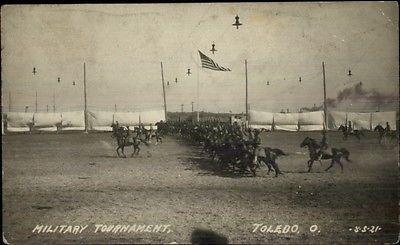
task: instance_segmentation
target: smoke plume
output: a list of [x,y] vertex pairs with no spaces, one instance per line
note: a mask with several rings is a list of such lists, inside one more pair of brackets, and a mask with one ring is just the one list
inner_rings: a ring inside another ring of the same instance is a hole
[[350,103],[359,102],[364,102],[366,107],[367,106],[372,108],[379,107],[380,105],[391,104],[395,102],[398,101],[398,96],[395,94],[384,94],[379,92],[375,90],[365,90],[361,81],[353,86],[342,90],[338,92],[336,99],[328,98],[327,101],[327,106],[332,107],[336,107],[347,102],[352,102]]

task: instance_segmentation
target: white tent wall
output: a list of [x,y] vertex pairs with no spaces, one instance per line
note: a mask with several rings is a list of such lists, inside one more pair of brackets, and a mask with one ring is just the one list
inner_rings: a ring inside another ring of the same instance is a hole
[[299,131],[321,131],[325,128],[324,127],[323,125],[300,125]]
[[33,118],[34,116],[33,122],[34,120],[34,127],[37,128],[43,128],[56,127],[57,124],[61,124],[61,114],[59,113],[40,112],[38,113],[34,113]]
[[114,112],[106,111],[90,111],[87,113],[88,119],[88,124],[89,129],[93,130],[102,131],[112,131],[112,127],[111,126],[113,123],[114,116]]
[[139,115],[141,115],[137,112],[118,112],[114,113],[114,122],[117,122],[118,120],[118,124],[121,126],[135,126],[139,125]]
[[299,113],[274,113],[274,129],[277,130],[294,131],[298,131]]
[[346,112],[334,111],[330,111],[329,114],[329,119],[328,126],[329,124],[329,129],[333,130],[337,130],[341,125],[346,125]]
[[249,127],[253,129],[261,129],[272,130],[272,125],[264,125],[254,124],[250,124]]
[[165,115],[164,110],[155,110],[151,111],[146,111],[140,112],[140,115],[141,123],[146,126],[153,125],[158,122],[162,120],[165,122]]
[[299,130],[302,131],[310,131],[323,130],[324,128],[324,112],[322,111],[317,111],[313,112],[309,112],[299,113],[299,126],[300,126]]
[[12,132],[27,132],[30,130],[29,125],[33,125],[33,113],[28,113],[30,112],[25,113],[19,112],[8,112],[7,114],[6,112],[7,118],[7,126],[6,130]]
[[316,111],[312,112],[305,112],[297,114],[300,116],[298,118],[300,126],[301,125],[323,125],[324,123],[324,112],[322,111]]
[[348,112],[347,115],[347,119],[352,122],[352,125],[353,129],[360,130],[370,130],[370,126],[371,113],[362,113]]
[[63,112],[61,113],[62,121],[62,130],[85,130],[85,122],[84,111],[71,111],[67,112]]
[[273,123],[274,114],[270,112],[258,111],[253,110],[249,110],[249,116],[250,118],[249,123],[252,125],[272,125]]
[[396,111],[389,111],[385,112],[376,112],[372,113],[372,117],[371,115],[372,120],[371,125],[372,123],[372,129],[373,129],[378,125],[380,125],[384,127],[385,129],[386,125],[386,122],[388,122],[391,129],[392,130],[397,130],[396,117]]

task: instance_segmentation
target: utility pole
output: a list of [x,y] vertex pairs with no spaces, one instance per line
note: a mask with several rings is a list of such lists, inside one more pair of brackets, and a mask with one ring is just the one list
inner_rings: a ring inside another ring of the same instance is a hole
[[11,93],[9,90],[9,112],[11,112]]
[[114,111],[117,112],[117,105],[115,103],[114,107]]
[[36,90],[35,97],[35,112],[37,112],[38,106],[38,95]]
[[181,112],[183,115],[183,108],[184,104],[181,104]]
[[55,98],[55,94],[53,91],[53,110],[54,114],[56,110]]
[[83,65],[84,75],[84,80],[83,78],[84,84],[83,82],[84,86],[84,111],[85,127],[85,133],[88,133],[88,128],[87,111],[87,99],[86,82],[86,70],[85,61]]
[[325,66],[324,62],[322,62],[323,76],[323,81],[324,97],[324,123],[325,127],[324,125],[324,130],[326,130],[327,126],[327,113],[326,96],[326,82],[325,77],[326,79],[325,72]]
[[164,107],[165,119],[167,122],[167,108],[166,101],[165,86],[163,72],[163,65],[161,61],[161,73],[162,83],[163,93]]
[[192,112],[193,114],[194,111],[193,106],[194,102],[192,100],[191,104],[192,108],[191,106]]
[[248,115],[248,81],[247,66],[247,60],[245,60],[245,75],[246,81],[245,79],[246,83],[246,102],[245,100],[246,108],[246,126],[247,128],[248,120],[249,120]]

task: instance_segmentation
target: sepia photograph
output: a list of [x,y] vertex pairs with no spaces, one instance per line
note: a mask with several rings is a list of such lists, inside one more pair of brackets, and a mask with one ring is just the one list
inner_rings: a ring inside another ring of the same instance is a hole
[[400,238],[399,193],[399,10],[397,2],[277,2],[94,4],[10,4],[1,6],[2,212],[3,244],[375,244],[397,244]]

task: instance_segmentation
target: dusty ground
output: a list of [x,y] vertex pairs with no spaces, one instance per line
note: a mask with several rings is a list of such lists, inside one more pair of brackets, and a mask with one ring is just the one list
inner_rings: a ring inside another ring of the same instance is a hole
[[[274,132],[263,136],[263,144],[283,149],[289,155],[278,160],[284,175],[277,178],[267,174],[265,169],[259,170],[257,177],[239,177],[229,173],[217,173],[206,156],[200,154],[199,148],[170,137],[161,145],[151,147],[152,157],[146,158],[146,147],[139,158],[116,158],[113,140],[108,133],[93,133],[86,135],[79,133],[61,134],[8,135],[3,137],[3,229],[5,238],[12,244],[77,243],[189,243],[192,230],[199,228],[207,228],[224,235],[232,243],[322,243],[333,242],[342,243],[357,242],[361,244],[370,243],[396,242],[398,232],[398,149],[395,143],[382,146],[371,136],[359,143],[353,138],[344,143],[337,132],[328,134],[328,142],[335,146],[346,147],[350,150],[352,163],[345,163],[345,172],[341,174],[337,165],[327,173],[322,170],[329,164],[316,164],[313,173],[305,173],[307,156],[306,151],[298,146],[306,135],[321,138],[317,133]],[[145,224],[150,225],[170,225],[170,233],[133,232],[129,233],[94,233],[96,224],[119,225]],[[31,233],[37,224],[50,225],[90,225],[82,234],[44,233]],[[281,234],[253,232],[255,222],[267,225],[299,225],[299,233]],[[348,229],[366,225],[379,226],[383,229],[373,234],[352,231]],[[309,229],[311,225],[318,225],[318,231],[312,233]]]

